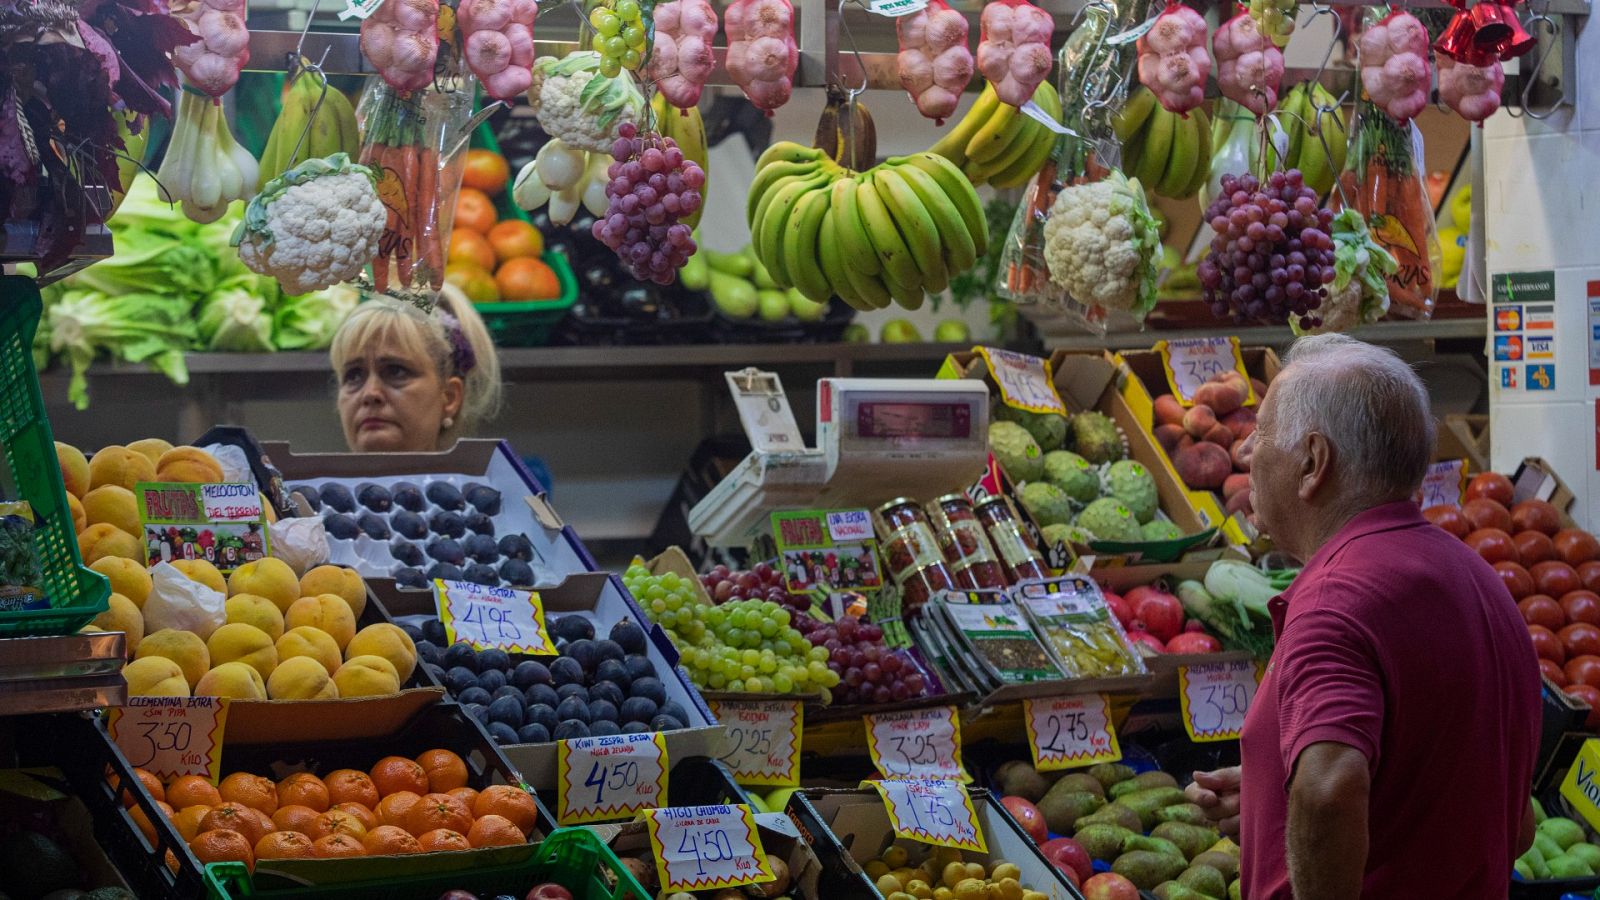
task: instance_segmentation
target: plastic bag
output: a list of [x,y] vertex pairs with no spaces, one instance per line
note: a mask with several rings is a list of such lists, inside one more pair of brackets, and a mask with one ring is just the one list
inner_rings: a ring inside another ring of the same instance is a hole
[[226,595],[189,578],[170,563],[162,562],[151,570],[152,586],[142,610],[147,634],[166,628],[192,632],[207,641],[212,633],[226,622]]
[[328,562],[330,558],[330,549],[324,524],[320,517],[311,516],[300,518],[285,518],[270,524],[269,531],[273,556],[288,564],[300,576],[313,568]]
[[254,478],[248,458],[243,449],[235,445],[217,443],[201,448],[216,460],[222,471],[222,481],[228,483],[254,483]]

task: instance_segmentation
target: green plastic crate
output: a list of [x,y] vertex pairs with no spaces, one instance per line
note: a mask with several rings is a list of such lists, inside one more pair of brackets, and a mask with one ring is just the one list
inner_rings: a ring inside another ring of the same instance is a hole
[[63,481],[31,349],[42,311],[41,297],[33,280],[22,276],[0,277],[0,401],[0,441],[11,476],[5,494],[29,502],[36,522],[34,537],[43,575],[43,589],[51,605],[48,609],[0,611],[0,636],[12,637],[69,634],[77,631],[107,609],[110,586],[106,578],[82,565],[73,520],[66,502]]
[[[242,900],[247,897],[273,900],[435,900],[447,890],[466,890],[486,899],[503,893],[521,897],[537,883],[553,882],[567,888],[577,900],[650,900],[650,896],[599,838],[589,829],[579,827],[557,830],[535,848],[527,861],[506,865],[481,865],[444,872],[422,873],[359,882],[259,889],[243,863],[214,863],[206,866],[206,878],[211,900]],[[611,885],[601,876],[602,869],[615,879]],[[424,857],[407,857],[408,862]]]

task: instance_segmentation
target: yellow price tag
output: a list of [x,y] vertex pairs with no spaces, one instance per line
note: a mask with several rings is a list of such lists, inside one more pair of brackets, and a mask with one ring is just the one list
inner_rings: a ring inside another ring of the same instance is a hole
[[[1241,356],[1237,337],[1204,337],[1157,342],[1156,348],[1160,356],[1172,392],[1184,406],[1193,405],[1195,391],[1213,377],[1234,370],[1244,377],[1248,386],[1248,375]],[[1244,405],[1254,404],[1258,400],[1252,387]]]
[[1596,783],[1600,775],[1600,739],[1588,739],[1580,748],[1558,791],[1570,803],[1575,811],[1593,828],[1600,828],[1600,783]]
[[925,843],[987,853],[986,845],[977,821],[977,815],[966,786],[958,781],[945,779],[896,779],[869,782],[881,795],[896,835]]
[[1178,667],[1179,695],[1183,724],[1193,742],[1238,740],[1261,677],[1258,665],[1250,660],[1234,660],[1226,662],[1198,664]]
[[625,818],[642,810],[667,806],[667,753],[662,732],[571,739],[558,742],[558,822],[564,826]]
[[1104,695],[1095,694],[1024,700],[1024,717],[1035,766],[1040,771],[1056,770],[1120,760],[1122,755],[1115,731],[1111,723],[1109,703]]
[[194,697],[130,697],[125,706],[111,709],[108,714],[107,729],[112,739],[134,767],[145,769],[163,780],[183,775],[199,775],[216,784],[220,778],[223,737],[229,703],[229,699],[213,696]]
[[799,786],[803,710],[801,701],[767,700],[753,701],[711,700],[711,709],[725,729],[717,756],[734,772],[736,782],[742,785]]
[[656,862],[659,879],[664,891],[700,891],[771,882],[775,879],[759,837],[751,809],[746,804],[652,809],[646,815],[648,834]]
[[941,706],[930,708],[864,715],[869,755],[877,770],[889,779],[906,778],[955,779],[964,782],[972,781],[962,765],[959,717],[954,706]]
[[1065,415],[1067,411],[1053,383],[1049,361],[1040,358],[997,348],[981,347],[977,349],[986,361],[989,372],[999,391],[1001,402],[1008,406],[1035,412]]
[[480,585],[473,583],[435,579],[436,609],[450,644],[462,639],[478,649],[498,648],[509,653],[533,655],[553,655],[557,650],[547,632],[540,593]]

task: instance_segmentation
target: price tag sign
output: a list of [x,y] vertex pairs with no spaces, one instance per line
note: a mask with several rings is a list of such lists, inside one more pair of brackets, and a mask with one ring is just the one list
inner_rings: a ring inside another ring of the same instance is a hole
[[955,706],[942,706],[930,708],[864,715],[869,755],[877,770],[888,779],[921,778],[971,780],[962,765],[958,715]]
[[798,701],[715,701],[708,701],[724,730],[718,757],[732,769],[739,785],[799,786],[802,719],[802,703]]
[[873,592],[882,588],[883,579],[878,567],[876,540],[871,518],[865,509],[809,510],[775,512],[771,514],[772,531],[778,554],[777,565],[791,594],[818,591],[850,591]]
[[148,566],[180,560],[206,560],[224,572],[269,555],[269,540],[261,497],[255,485],[246,483],[177,483],[141,482],[134,486],[142,530],[141,539]]
[[1009,406],[1034,412],[1066,414],[1066,409],[1054,385],[1048,361],[1032,356],[996,348],[981,347],[977,350],[985,359],[990,374],[999,390],[1002,402]]
[[1424,510],[1434,506],[1449,505],[1459,505],[1467,479],[1467,466],[1465,460],[1456,459],[1437,462],[1430,464],[1426,471],[1420,493],[1420,505]]
[[890,17],[899,17],[918,12],[926,8],[927,4],[926,0],[868,0],[868,11],[875,14]]
[[144,769],[164,780],[183,775],[200,775],[215,784],[219,781],[224,731],[229,701],[225,698],[210,696],[193,697],[130,697],[125,705],[108,711],[107,726],[111,738],[133,766]]
[[1122,756],[1116,735],[1110,721],[1109,704],[1104,695],[1076,695],[1053,698],[1024,699],[1024,716],[1035,766],[1040,771],[1056,770],[1121,760]]
[[435,590],[438,615],[445,629],[448,642],[464,640],[477,649],[499,648],[508,652],[532,655],[554,655],[556,650],[548,634],[539,593],[439,579],[435,579]]
[[667,794],[667,755],[663,735],[659,732],[571,739],[558,742],[558,822],[564,826],[624,818],[643,810],[665,806]]
[[1178,667],[1180,705],[1184,726],[1193,742],[1212,742],[1238,739],[1260,679],[1259,670],[1255,662],[1248,660],[1227,661]]
[[978,824],[977,815],[967,788],[961,782],[944,779],[907,779],[870,782],[879,792],[883,799],[896,835],[925,843],[980,852],[988,852]]
[[[1236,337],[1206,337],[1160,342],[1156,345],[1162,359],[1170,387],[1183,406],[1192,405],[1194,393],[1214,376],[1235,370],[1248,379]],[[1253,404],[1257,399],[1252,392],[1245,405]]]
[[775,875],[767,862],[751,809],[745,804],[651,809],[646,816],[648,833],[656,861],[660,884],[665,892],[710,890],[775,881]]

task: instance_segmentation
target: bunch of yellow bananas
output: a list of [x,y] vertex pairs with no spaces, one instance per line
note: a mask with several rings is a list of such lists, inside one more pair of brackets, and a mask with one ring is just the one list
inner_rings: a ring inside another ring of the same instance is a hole
[[1139,181],[1159,195],[1175,199],[1186,199],[1195,195],[1208,178],[1213,140],[1210,123],[1204,108],[1195,108],[1187,116],[1168,111],[1158,103],[1152,91],[1141,86],[1128,100],[1113,121],[1114,132],[1123,145],[1123,172]]
[[[954,163],[973,185],[988,184],[997,188],[1020,187],[1039,171],[1054,147],[1058,135],[1045,125],[1012,105],[1001,102],[992,85],[986,84],[970,111],[929,151]],[[1058,93],[1047,81],[1035,90],[1034,102],[1055,121],[1060,122],[1062,110]]]
[[309,159],[326,157],[342,152],[354,159],[359,157],[361,141],[354,109],[346,95],[329,85],[324,96],[322,83],[313,73],[301,71],[284,93],[281,112],[273,126],[260,160],[258,185],[263,186],[295,166]]
[[[1276,146],[1269,149],[1272,169],[1299,169],[1306,185],[1320,195],[1325,195],[1332,189],[1336,176],[1344,168],[1347,148],[1347,134],[1344,120],[1337,108],[1337,99],[1322,85],[1307,81],[1297,85],[1283,96],[1278,106],[1277,122],[1287,135],[1287,151],[1281,163],[1276,158]],[[1318,119],[1318,106],[1335,110]],[[1323,146],[1324,131],[1327,147]]]

